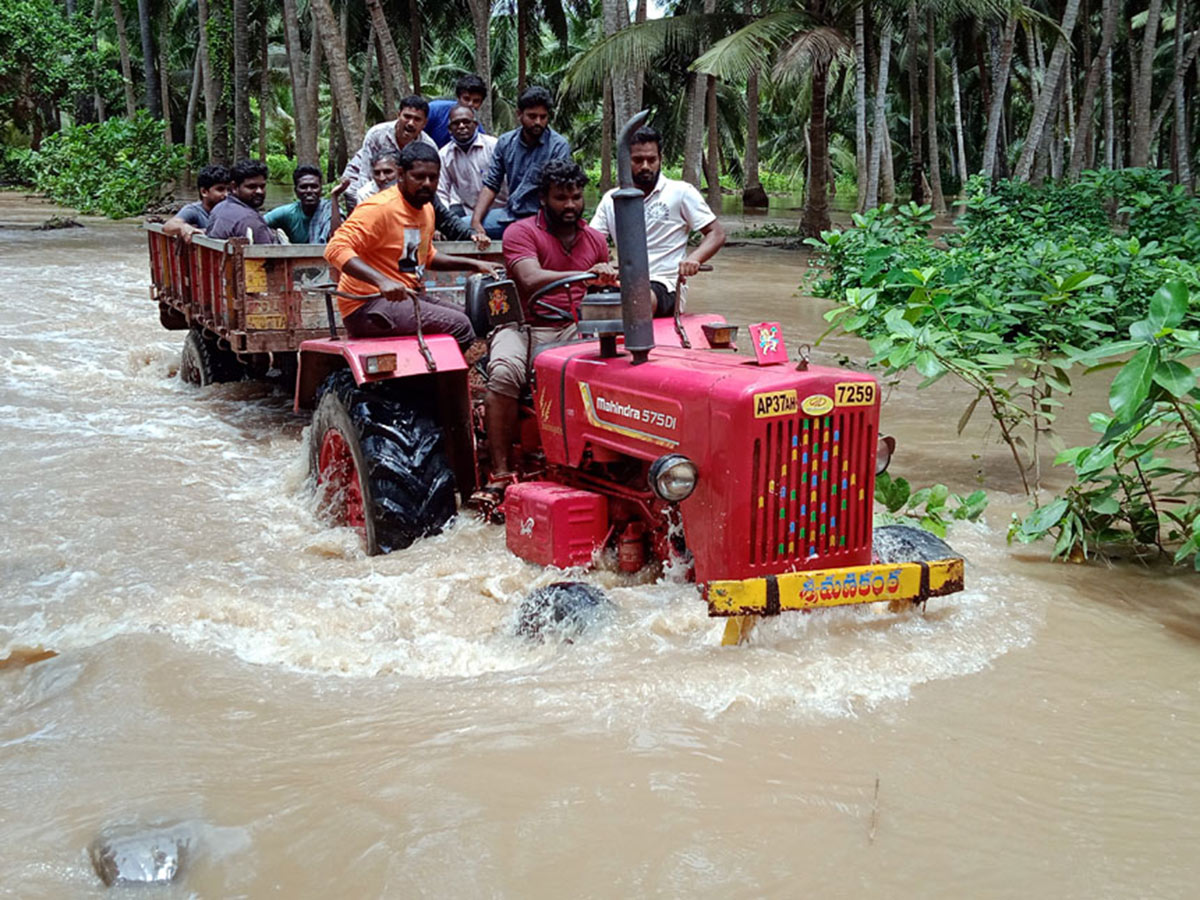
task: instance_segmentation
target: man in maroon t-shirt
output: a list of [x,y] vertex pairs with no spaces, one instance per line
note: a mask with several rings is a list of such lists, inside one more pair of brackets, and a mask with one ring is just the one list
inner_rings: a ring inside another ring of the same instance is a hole
[[[481,505],[498,502],[511,478],[509,458],[518,416],[518,399],[529,378],[529,363],[535,350],[543,344],[575,338],[576,324],[550,320],[528,306],[527,298],[549,283],[572,273],[591,272],[596,276],[592,283],[616,284],[617,270],[610,264],[607,239],[583,221],[583,190],[588,178],[578,164],[566,159],[550,161],[541,169],[539,186],[540,210],[536,216],[516,221],[504,232],[504,263],[522,298],[527,326],[508,326],[497,331],[491,339],[486,406],[486,419],[492,467],[492,480],[475,498]],[[548,303],[574,316],[576,307],[586,290],[585,283],[580,282],[555,290],[542,298]]]

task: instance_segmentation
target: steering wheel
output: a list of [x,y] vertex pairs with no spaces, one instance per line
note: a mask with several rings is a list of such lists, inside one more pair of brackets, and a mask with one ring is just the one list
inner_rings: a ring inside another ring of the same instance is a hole
[[530,308],[536,310],[541,317],[555,321],[574,322],[574,317],[569,313],[557,307],[542,299],[547,293],[570,284],[592,280],[598,277],[593,272],[579,272],[559,278],[545,285],[533,293],[528,300]]

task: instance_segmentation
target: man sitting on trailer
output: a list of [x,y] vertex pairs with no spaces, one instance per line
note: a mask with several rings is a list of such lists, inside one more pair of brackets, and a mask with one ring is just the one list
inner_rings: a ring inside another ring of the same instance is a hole
[[[430,101],[428,119],[424,130],[439,148],[445,147],[451,140],[452,132],[449,125],[450,116],[455,106],[464,105],[477,112],[482,106],[487,94],[487,87],[480,77],[472,73],[460,77],[455,84],[455,99],[437,99]],[[479,131],[483,132],[482,126],[476,125]]]
[[[451,214],[439,197],[435,196],[432,202],[435,214],[435,240],[462,241],[471,240],[482,249],[486,249],[490,240],[471,231],[467,222]],[[359,202],[395,184],[400,176],[400,153],[396,151],[383,151],[375,156],[372,162],[372,180],[358,189],[357,196]],[[447,176],[444,164],[439,176],[439,194],[441,179]]]
[[181,237],[185,242],[190,243],[192,236],[198,233],[203,234],[208,225],[212,209],[226,197],[231,177],[228,169],[221,165],[209,165],[200,170],[197,177],[197,186],[200,199],[184,206],[170,219],[163,226],[163,234]]
[[[504,234],[505,265],[523,301],[545,285],[571,274],[590,272],[596,276],[592,284],[616,284],[617,270],[609,261],[609,248],[603,235],[588,226],[583,217],[584,202],[583,191],[588,179],[581,167],[567,158],[547,162],[541,169],[539,185],[540,210],[536,215],[513,223]],[[528,327],[509,325],[496,331],[491,339],[486,406],[486,422],[492,471],[491,482],[471,498],[482,509],[489,511],[502,499],[505,488],[512,480],[509,457],[517,422],[519,396],[529,380],[529,363],[539,345],[576,338],[576,324],[547,317],[539,308],[527,307],[524,312]],[[582,282],[561,287],[545,295],[545,303],[572,317],[587,288]]]
[[312,165],[300,165],[293,172],[294,190],[297,200],[270,210],[264,217],[267,224],[273,228],[281,230],[292,244],[312,243],[323,244],[329,240],[334,203],[322,197],[322,178],[320,169]]
[[441,164],[436,149],[427,143],[411,142],[400,154],[400,175],[397,185],[367,198],[329,240],[324,257],[341,272],[339,292],[352,295],[380,295],[371,299],[339,298],[339,306],[348,335],[358,338],[416,334],[414,300],[419,299],[423,331],[452,335],[465,352],[476,336],[468,318],[455,303],[439,301],[424,293],[424,270],[472,270],[493,276],[496,267],[487,261],[437,253],[432,246],[435,219],[432,201],[436,193]]
[[[644,214],[651,284],[656,300],[655,316],[673,316],[675,307],[677,287],[699,271],[700,267],[719,251],[726,241],[725,231],[699,191],[687,182],[662,176],[662,136],[656,129],[643,125],[629,140],[633,179],[644,195]],[[601,198],[590,225],[616,242],[616,225],[613,201],[613,189]],[[703,238],[698,246],[688,252],[689,236],[696,231],[702,232]]]
[[268,170],[265,163],[253,160],[242,160],[233,167],[231,174],[233,188],[225,199],[214,207],[206,232],[207,236],[216,239],[244,238],[255,244],[275,244],[279,242],[274,230],[266,223],[260,210],[264,202]]

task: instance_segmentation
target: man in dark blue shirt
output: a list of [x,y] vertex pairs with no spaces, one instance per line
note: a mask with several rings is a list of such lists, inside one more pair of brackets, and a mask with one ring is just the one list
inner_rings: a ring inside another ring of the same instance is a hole
[[[551,96],[545,88],[535,86],[526,89],[517,100],[519,127],[500,136],[492,160],[491,166],[478,196],[471,223],[472,230],[492,238],[501,238],[504,230],[512,221],[534,215],[539,211],[539,185],[541,169],[548,162],[555,159],[570,159],[570,148],[566,139],[549,127],[548,121],[552,106]],[[492,202],[506,181],[509,193],[507,206],[498,210],[491,210]]]
[[[477,112],[482,106],[487,94],[487,88],[482,79],[473,73],[460,77],[455,85],[455,94],[457,99],[439,99],[430,101],[428,117],[424,129],[425,133],[441,148],[450,142],[449,119],[451,110],[459,104],[468,106]],[[479,131],[485,130],[479,125]]]
[[207,236],[215,239],[244,238],[255,244],[279,243],[278,237],[265,221],[260,211],[265,199],[265,190],[268,171],[266,164],[260,161],[242,160],[235,165],[231,172],[233,187],[225,199],[213,208],[207,229]]

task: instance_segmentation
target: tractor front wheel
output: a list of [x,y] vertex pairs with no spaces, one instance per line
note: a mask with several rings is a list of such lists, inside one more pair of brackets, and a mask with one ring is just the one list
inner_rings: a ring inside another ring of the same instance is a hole
[[311,470],[316,473],[321,513],[335,524],[353,527],[363,536],[369,556],[406,548],[419,537],[438,533],[455,514],[455,481],[444,448],[441,430],[433,419],[402,399],[357,386],[349,370],[343,369],[330,375],[319,389],[310,438]]

